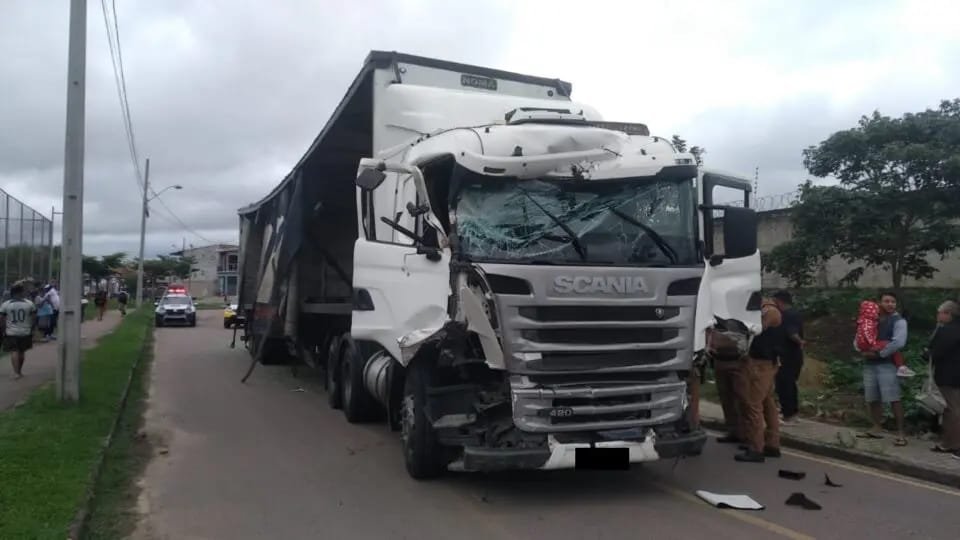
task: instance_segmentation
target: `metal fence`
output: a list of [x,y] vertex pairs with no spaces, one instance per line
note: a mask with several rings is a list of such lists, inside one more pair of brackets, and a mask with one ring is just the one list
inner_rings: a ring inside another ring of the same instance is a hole
[[[800,191],[797,191],[751,198],[751,207],[758,212],[765,212],[785,209],[790,207],[799,199]],[[743,199],[727,201],[724,205],[739,207],[743,205]],[[715,212],[716,217],[722,216],[722,212]]]
[[2,256],[0,263],[3,291],[18,280],[30,278],[36,281],[45,282],[51,277],[52,237],[52,223],[50,218],[38,212],[4,191],[0,189],[0,252]]

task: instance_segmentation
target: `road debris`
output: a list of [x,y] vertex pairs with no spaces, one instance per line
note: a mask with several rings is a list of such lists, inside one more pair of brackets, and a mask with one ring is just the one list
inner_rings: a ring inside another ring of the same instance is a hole
[[803,493],[794,493],[786,500],[785,505],[798,506],[806,510],[821,510],[822,506],[808,498]]
[[806,477],[806,473],[780,469],[777,475],[781,478],[789,479],[794,480],[801,480]]
[[824,480],[824,485],[835,488],[844,487],[840,484],[837,484],[832,481],[829,476],[825,473],[824,475],[825,481]]
[[696,495],[701,499],[718,508],[726,509],[755,510],[762,510],[766,507],[746,495],[730,494],[718,494],[701,490],[697,490]]

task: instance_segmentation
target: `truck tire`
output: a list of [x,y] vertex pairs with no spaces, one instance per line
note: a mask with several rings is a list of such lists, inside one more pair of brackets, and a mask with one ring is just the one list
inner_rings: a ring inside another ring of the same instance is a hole
[[426,362],[414,362],[407,370],[404,385],[401,415],[401,439],[407,472],[413,479],[422,480],[440,477],[446,471],[445,454],[444,449],[439,443],[433,428],[426,414],[427,389],[432,379],[432,366]]
[[274,338],[266,338],[261,345],[264,349],[260,362],[263,365],[287,365],[291,363],[291,357],[287,350],[286,343],[280,339]]
[[340,340],[335,338],[331,340],[328,353],[325,364],[325,388],[327,392],[327,401],[332,409],[342,409],[342,394],[339,382],[340,370]]
[[375,419],[376,405],[366,390],[363,379],[363,372],[365,361],[358,352],[352,341],[348,338],[343,341],[341,349],[340,374],[339,378],[342,397],[342,406],[345,416],[350,423],[360,423]]

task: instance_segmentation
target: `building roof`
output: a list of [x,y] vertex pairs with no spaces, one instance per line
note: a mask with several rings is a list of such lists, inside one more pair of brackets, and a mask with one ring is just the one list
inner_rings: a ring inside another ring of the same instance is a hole
[[182,256],[183,254],[195,251],[214,249],[218,252],[233,251],[239,250],[239,246],[232,244],[212,244],[204,246],[195,246],[182,250],[178,250],[170,253],[171,255],[178,256]]

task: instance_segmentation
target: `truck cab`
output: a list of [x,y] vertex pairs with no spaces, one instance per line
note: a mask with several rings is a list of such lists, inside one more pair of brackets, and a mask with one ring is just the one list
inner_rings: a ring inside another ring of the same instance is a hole
[[[593,108],[571,101],[569,83],[402,55],[375,56],[369,75],[371,106],[367,155],[350,154],[357,165],[351,179],[354,222],[333,230],[324,220],[344,217],[343,185],[326,190],[308,186],[311,164],[302,162],[293,173],[284,215],[257,227],[261,208],[241,214],[241,273],[246,253],[260,252],[255,286],[241,288],[241,305],[249,298],[250,342],[264,360],[270,336],[282,335],[285,352],[325,369],[330,402],[354,422],[382,418],[401,435],[407,471],[415,478],[431,478],[447,470],[556,469],[578,467],[625,468],[631,463],[699,454],[706,438],[697,421],[695,386],[707,330],[716,318],[734,319],[759,332],[760,263],[756,243],[756,217],[749,207],[749,181],[701,168],[692,154],[682,153],[641,124],[606,122]],[[743,206],[719,206],[714,201],[716,188],[740,190]],[[319,227],[328,231],[326,241],[302,241],[292,250],[289,235],[302,237]],[[272,243],[250,241],[250,233],[269,229]],[[323,261],[322,277],[310,269],[311,251]],[[315,293],[339,281],[341,296]],[[349,237],[349,266],[343,262]]]

